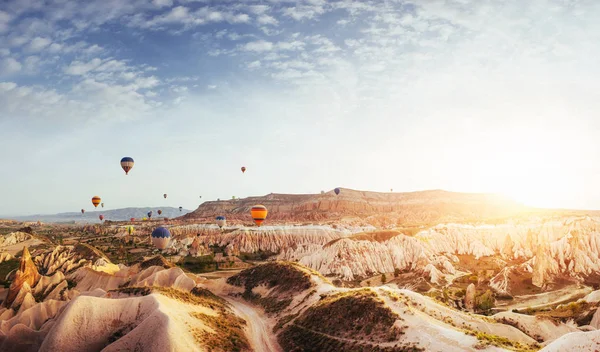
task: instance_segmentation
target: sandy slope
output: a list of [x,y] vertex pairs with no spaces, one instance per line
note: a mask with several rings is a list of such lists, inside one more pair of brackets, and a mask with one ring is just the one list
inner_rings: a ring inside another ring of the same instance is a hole
[[559,352],[576,351],[580,352],[587,351],[593,351],[595,352],[600,350],[600,330],[589,332],[575,332],[567,334],[561,337],[541,350],[539,352]]

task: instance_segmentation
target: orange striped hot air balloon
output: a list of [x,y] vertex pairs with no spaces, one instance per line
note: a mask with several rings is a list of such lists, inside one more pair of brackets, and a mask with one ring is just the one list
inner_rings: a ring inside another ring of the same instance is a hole
[[101,202],[101,198],[99,196],[95,196],[92,198],[92,202],[95,207],[97,207]]
[[263,205],[256,205],[251,208],[251,215],[254,221],[257,225],[257,226],[261,226],[262,222],[266,219],[268,212],[267,208]]

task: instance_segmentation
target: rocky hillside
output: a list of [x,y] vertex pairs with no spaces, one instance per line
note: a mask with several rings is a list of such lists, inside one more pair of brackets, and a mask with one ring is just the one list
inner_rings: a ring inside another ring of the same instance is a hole
[[249,213],[251,206],[263,203],[269,210],[267,223],[288,222],[320,222],[348,218],[378,226],[384,224],[426,224],[459,221],[478,221],[484,219],[502,218],[528,211],[525,207],[510,200],[496,195],[448,192],[439,190],[404,193],[383,193],[359,191],[348,189],[342,189],[338,196],[332,191],[321,194],[270,194],[265,196],[240,199],[204,202],[198,209],[184,216],[183,219],[212,221],[218,215],[225,215],[229,222],[234,221],[251,224]]

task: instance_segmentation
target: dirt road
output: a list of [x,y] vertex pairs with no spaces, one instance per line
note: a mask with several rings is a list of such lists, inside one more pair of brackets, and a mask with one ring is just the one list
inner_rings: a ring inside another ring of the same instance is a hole
[[268,320],[258,308],[251,306],[245,302],[231,297],[223,297],[231,304],[238,315],[247,321],[248,325],[248,337],[255,352],[282,352],[282,350],[278,343],[275,335],[272,331],[272,327]]

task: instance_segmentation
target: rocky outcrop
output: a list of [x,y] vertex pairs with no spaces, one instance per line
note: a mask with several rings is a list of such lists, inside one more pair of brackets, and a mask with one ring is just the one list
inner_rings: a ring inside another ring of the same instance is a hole
[[464,300],[464,305],[467,310],[474,311],[475,307],[476,295],[476,290],[475,285],[472,283],[467,287]]
[[[187,229],[191,233],[200,233],[201,244],[224,246],[234,255],[244,252],[269,252],[278,253],[277,259],[299,262],[326,275],[333,275],[347,280],[379,273],[389,273],[397,269],[421,272],[430,264],[437,268],[433,271],[436,279],[442,276],[446,280],[451,280],[460,264],[456,255],[470,255],[477,259],[490,256],[504,257],[508,260],[518,260],[521,264],[504,268],[501,272],[492,273],[491,286],[501,295],[510,295],[512,290],[510,278],[516,273],[522,282],[527,278],[534,277],[535,285],[542,288],[560,276],[566,276],[582,282],[589,275],[600,272],[600,221],[587,217],[567,217],[543,221],[534,218],[526,221],[476,225],[458,224],[442,224],[423,229],[413,236],[401,234],[386,240],[377,241],[351,237],[359,230],[350,228],[343,229],[324,226],[287,226],[259,228],[241,228],[221,234],[214,225],[180,226],[177,230]],[[212,227],[216,228],[214,233],[208,229]]]
[[28,248],[24,247],[19,267],[11,284],[6,298],[3,303],[3,307],[12,307],[14,302],[18,296],[23,296],[22,299],[25,299],[24,295],[30,292],[30,287],[35,286],[41,277],[37,270],[37,269],[31,258]]
[[0,237],[0,247],[4,247],[13,245],[29,240],[33,238],[32,235],[24,232],[12,232],[7,235],[1,236]]
[[107,271],[111,272],[120,270],[117,266],[111,263],[107,257],[97,249],[91,246],[84,244],[80,244],[76,246],[56,246],[53,250],[37,255],[34,261],[42,273],[46,275],[51,275],[59,271],[68,274],[82,267],[90,267],[98,271]]

